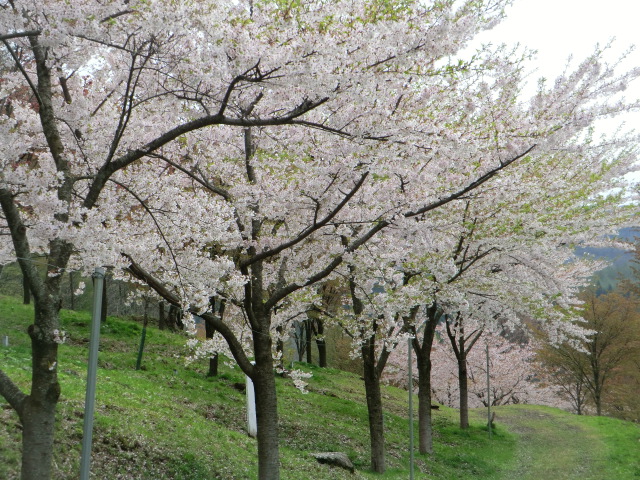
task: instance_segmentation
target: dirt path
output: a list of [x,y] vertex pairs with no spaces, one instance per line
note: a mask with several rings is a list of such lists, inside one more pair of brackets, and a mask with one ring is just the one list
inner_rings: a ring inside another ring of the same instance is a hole
[[496,409],[496,421],[498,426],[503,425],[510,432],[517,436],[517,445],[516,456],[501,478],[505,480],[562,480],[566,479],[587,480],[607,480],[611,477],[606,472],[604,455],[607,449],[597,435],[588,428],[577,423],[575,416],[563,412],[546,410],[542,408],[522,405]]

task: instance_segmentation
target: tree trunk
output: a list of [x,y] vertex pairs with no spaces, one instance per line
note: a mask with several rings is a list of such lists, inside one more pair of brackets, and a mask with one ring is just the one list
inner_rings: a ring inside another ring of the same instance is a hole
[[[102,324],[106,323],[108,306],[107,286],[108,284],[108,275],[105,275],[104,279],[104,283],[102,293],[102,307],[101,312],[100,323]],[[146,305],[145,308],[146,310]]]
[[[209,358],[209,369],[206,377],[214,377],[218,375],[218,353]],[[214,328],[209,322],[205,322],[205,335],[206,339],[212,339],[215,332]]]
[[318,365],[323,368],[327,368],[327,358],[326,343],[324,338],[317,338],[316,343],[318,350]]
[[147,327],[148,323],[148,306],[149,302],[148,298],[144,298],[144,309],[143,324],[140,341],[138,354],[136,362],[136,370],[140,370],[142,365],[141,363],[142,361],[145,344]]
[[31,397],[25,402],[23,412],[20,418],[22,425],[22,446],[23,450],[21,472],[21,480],[42,480],[52,478],[52,460],[54,437],[55,413],[59,391],[59,387],[52,389],[50,398],[43,401],[37,401]]
[[171,331],[179,330],[182,329],[182,322],[180,318],[181,314],[180,313],[180,309],[174,305],[170,305],[167,319],[167,323]]
[[303,339],[303,334],[305,326],[305,322],[295,322],[294,325],[295,332],[294,335],[294,339],[296,352],[295,361],[302,362],[305,352],[306,343]]
[[481,336],[483,331],[479,328],[466,337],[463,321],[458,311],[454,322],[457,329],[457,332],[451,330],[450,318],[446,317],[446,330],[452,346],[458,365],[459,401],[460,429],[468,429],[469,425],[468,398],[468,392],[467,357],[469,352]]
[[466,353],[463,348],[461,351],[462,354],[458,360],[458,367],[460,402],[459,400],[460,428],[463,429],[468,429],[469,425],[468,396],[468,383],[467,370]]
[[324,336],[324,326],[322,320],[317,320],[317,329],[318,335],[316,338],[316,343],[318,350],[318,363],[320,367],[325,368],[327,367],[327,359],[326,342]]
[[159,313],[158,326],[159,330],[163,330],[167,328],[167,322],[165,310],[165,304],[162,300],[159,303]]
[[260,331],[254,331],[253,335],[255,354],[255,368],[252,380],[254,384],[256,403],[258,458],[259,480],[276,480],[280,479],[279,470],[279,433],[276,389],[274,373],[274,364],[272,354],[272,343],[270,335],[264,334]]
[[432,370],[431,354],[439,315],[439,310],[436,303],[426,308],[427,321],[424,325],[422,344],[419,340],[414,326],[413,329],[413,349],[416,355],[416,360],[418,375],[418,420],[419,450],[420,454],[433,453],[433,440],[432,417],[431,405],[432,401],[431,382],[431,368]]
[[22,434],[22,461],[21,480],[44,480],[52,477],[52,462],[55,426],[55,415],[57,403],[60,395],[60,387],[57,377],[57,355],[58,345],[50,334],[51,329],[42,327],[59,325],[59,318],[58,297],[52,296],[46,296],[39,300],[36,296],[35,307],[35,322],[28,330],[32,345],[32,373],[31,394],[26,398],[22,410],[19,414],[23,429]]
[[218,372],[219,356],[218,354],[215,354],[210,357],[209,362],[209,369],[207,375],[209,377],[214,377],[218,376]]
[[375,342],[375,338],[371,337],[362,348],[363,365],[365,386],[370,434],[371,456],[371,467],[374,472],[379,473],[385,473],[384,425],[380,382],[377,372],[374,346]]
[[593,397],[596,408],[596,415],[598,416],[602,416],[602,391],[600,387],[601,386],[597,384],[595,390],[594,388],[594,392]]
[[26,277],[23,277],[23,304],[28,306],[31,302],[31,294],[27,279]]
[[431,403],[432,401],[430,375],[431,371],[431,363],[429,359],[428,365],[421,366],[418,362],[418,368],[420,372],[418,382],[419,389],[418,392],[418,425],[419,447],[419,454],[433,453],[433,439],[432,420]]
[[311,324],[312,320],[308,318],[305,322],[305,331],[306,351],[307,363],[312,364],[312,333]]

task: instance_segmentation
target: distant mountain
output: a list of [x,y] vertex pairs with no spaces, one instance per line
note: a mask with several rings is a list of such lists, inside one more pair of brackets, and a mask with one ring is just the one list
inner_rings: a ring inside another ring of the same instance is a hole
[[[587,248],[579,247],[575,249],[578,256],[590,256],[599,259],[603,259],[610,263],[607,267],[599,271],[596,275],[599,282],[604,289],[608,290],[614,288],[621,278],[631,278],[631,261],[634,257],[632,252],[612,247]],[[634,243],[640,241],[640,227],[635,227],[622,229],[613,237],[623,241]]]

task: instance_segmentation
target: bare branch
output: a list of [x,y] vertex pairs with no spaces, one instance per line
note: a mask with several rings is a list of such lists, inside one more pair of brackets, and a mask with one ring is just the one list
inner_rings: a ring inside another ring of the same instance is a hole
[[22,65],[20,60],[11,47],[4,39],[1,40],[9,52],[15,63],[17,67],[27,82],[30,88],[35,96],[37,100],[39,105],[42,105],[42,100],[39,93],[37,88]]
[[10,191],[6,189],[0,189],[0,209],[3,213],[11,233],[12,241],[18,262],[22,272],[30,286],[36,288],[31,288],[32,292],[37,301],[39,295],[44,291],[44,286],[37,270],[30,260],[31,252],[27,235],[27,228],[24,224],[17,206]]
[[508,166],[527,155],[538,145],[533,143],[527,150],[505,162],[500,161],[500,165],[490,170],[463,188],[441,199],[426,205],[419,209],[404,213],[405,217],[410,218],[427,212],[433,210],[450,202],[458,199],[462,197],[467,193],[475,189],[483,184],[503,170]]
[[135,12],[135,10],[130,9],[128,10],[124,10],[110,15],[100,20],[100,23],[104,23],[124,15]]
[[24,402],[27,397],[27,395],[21,391],[17,385],[0,369],[0,395],[6,399],[13,409],[17,412],[20,417],[22,417],[23,408]]
[[16,32],[8,34],[0,35],[0,40],[4,41],[7,40],[15,38],[22,38],[26,37],[37,36],[41,34],[43,32],[40,30],[28,30],[30,31]]

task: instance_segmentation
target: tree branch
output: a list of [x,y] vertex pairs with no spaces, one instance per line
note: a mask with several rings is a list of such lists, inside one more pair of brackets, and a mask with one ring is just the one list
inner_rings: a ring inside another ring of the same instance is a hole
[[323,227],[335,217],[356,193],[361,187],[368,176],[369,172],[365,172],[356,183],[353,188],[349,191],[337,206],[332,210],[319,222],[315,222],[311,225],[303,230],[297,237],[270,250],[266,250],[242,262],[242,266],[247,266],[275,255],[286,249],[294,246],[302,241],[314,232]]
[[99,170],[95,177],[94,181],[90,186],[84,204],[85,208],[93,208],[104,186],[112,174],[151,153],[179,137],[196,130],[210,126],[219,125],[237,126],[241,127],[291,125],[302,124],[295,119],[321,104],[328,99],[321,99],[320,101],[306,103],[304,109],[297,108],[282,116],[263,119],[259,118],[250,119],[246,118],[231,118],[220,114],[204,116],[172,128],[140,148],[132,150],[110,162],[104,164]]
[[[211,313],[199,313],[197,309],[189,306],[189,312],[202,318],[216,331],[220,333],[226,341],[234,358],[244,373],[251,377],[254,375],[255,368],[248,359],[241,344],[235,335],[231,330],[218,316]],[[146,284],[169,303],[178,307],[182,307],[179,296],[169,290],[157,279],[145,270],[128,255],[124,253],[122,254],[131,264],[125,269],[136,278],[142,281]]]
[[446,204],[461,197],[485,183],[501,171],[511,164],[530,153],[538,145],[533,143],[527,150],[505,162],[501,162],[500,165],[490,170],[463,188],[455,192],[448,196],[424,206],[414,211],[405,212],[405,217],[410,218],[428,212]]
[[13,196],[9,190],[5,189],[0,189],[0,208],[4,214],[5,219],[10,230],[15,253],[22,272],[26,279],[37,302],[44,291],[44,286],[36,268],[30,260],[31,256],[31,252],[27,235],[27,228],[22,221],[19,210],[13,200]]
[[24,401],[27,397],[11,379],[0,369],[0,395],[5,398],[14,410],[18,413],[19,417],[22,417]]
[[9,44],[3,39],[1,40],[9,52],[15,63],[17,67],[27,82],[39,105],[42,105],[42,100],[39,93],[37,88],[22,65],[18,57]]
[[0,40],[3,41],[15,38],[21,38],[26,37],[37,36],[41,34],[43,32],[40,30],[28,30],[30,31],[17,32],[6,34],[0,35]]

